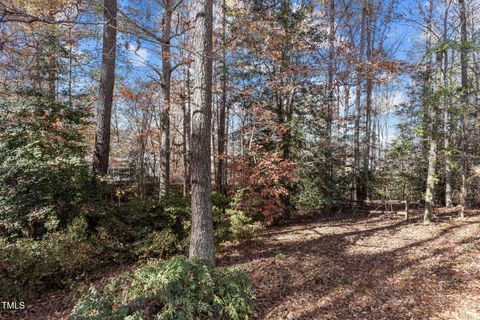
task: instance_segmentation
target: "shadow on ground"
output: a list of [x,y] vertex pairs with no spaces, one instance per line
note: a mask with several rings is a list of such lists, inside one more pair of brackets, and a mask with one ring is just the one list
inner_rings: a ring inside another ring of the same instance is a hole
[[256,291],[258,319],[480,319],[480,273],[477,266],[480,249],[480,217],[472,212],[466,220],[451,219],[447,216],[438,215],[438,223],[425,226],[418,222],[420,218],[417,213],[407,224],[400,216],[385,216],[346,218],[305,218],[301,222],[266,230],[253,242],[228,249],[220,258],[220,265],[242,265],[247,268]]

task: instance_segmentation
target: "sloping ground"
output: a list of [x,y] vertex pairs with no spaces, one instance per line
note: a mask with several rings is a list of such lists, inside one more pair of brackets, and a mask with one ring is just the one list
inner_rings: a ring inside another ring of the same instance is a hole
[[248,270],[256,291],[258,319],[376,319],[480,319],[480,217],[472,212],[464,221],[443,217],[443,221],[426,226],[417,222],[403,223],[401,216],[383,216],[361,219],[314,219],[282,227],[265,230],[254,242],[227,249],[221,257],[221,265],[242,265]]
[[[256,292],[258,319],[342,319],[480,319],[480,216],[475,212],[469,212],[469,216],[464,220],[449,218],[447,212],[439,217],[439,222],[426,226],[416,221],[405,224],[400,216],[385,215],[366,218],[323,218],[316,216],[296,217],[294,224],[266,229],[253,242],[224,248],[218,256],[219,264],[223,266],[237,265],[248,270]],[[47,294],[37,301],[30,303],[28,310],[7,319],[54,320],[67,319],[71,304],[71,292],[59,291]]]

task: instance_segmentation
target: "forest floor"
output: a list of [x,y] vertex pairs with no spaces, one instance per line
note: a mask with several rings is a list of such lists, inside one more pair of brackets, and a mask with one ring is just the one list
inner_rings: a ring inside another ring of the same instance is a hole
[[[386,214],[367,217],[321,217],[317,215],[298,215],[290,224],[264,229],[252,242],[224,247],[217,257],[220,266],[237,266],[247,271],[253,284],[257,300],[257,319],[267,320],[282,319],[376,319],[480,319],[480,212],[469,211],[465,220],[457,219],[454,211],[443,210],[438,213],[436,224],[422,225],[419,214],[407,223],[403,221],[403,216]],[[8,319],[51,320],[67,319],[71,306],[69,291],[51,292],[30,305],[27,311]]]
[[266,229],[254,242],[226,249],[220,260],[222,265],[243,265],[248,271],[256,292],[258,319],[342,319],[480,319],[480,217],[478,212],[469,212],[469,216],[464,220],[457,219],[455,210],[443,210],[438,214],[436,223],[424,226],[418,214],[407,224],[400,215],[380,215],[362,218],[333,218],[306,217],[289,225]]

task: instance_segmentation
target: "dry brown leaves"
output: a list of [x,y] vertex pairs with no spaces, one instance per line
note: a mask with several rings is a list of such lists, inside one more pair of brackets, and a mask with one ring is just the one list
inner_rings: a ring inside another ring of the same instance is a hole
[[223,265],[245,264],[255,288],[257,299],[258,319],[459,319],[480,319],[480,270],[478,263],[480,256],[480,216],[471,214],[465,221],[439,214],[439,222],[427,226],[415,221],[405,225],[400,216],[381,216],[359,219],[317,219],[288,226],[268,229],[253,243],[226,249],[221,259]]

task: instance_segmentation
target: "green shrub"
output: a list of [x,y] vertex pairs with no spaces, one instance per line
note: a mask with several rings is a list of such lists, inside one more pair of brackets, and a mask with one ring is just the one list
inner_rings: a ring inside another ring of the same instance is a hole
[[180,255],[168,261],[151,262],[138,270],[112,278],[101,293],[92,288],[77,302],[70,316],[70,320],[117,319],[183,319],[187,320],[206,319],[248,319],[253,313],[254,296],[247,277],[243,272],[235,269],[226,269],[216,268],[206,261],[200,260],[189,261]]
[[236,209],[227,209],[227,213],[229,220],[230,225],[229,230],[231,235],[231,239],[236,242],[242,242],[250,240],[255,236],[257,232],[263,226],[258,222],[253,222],[252,218],[246,215],[243,211]]
[[[134,251],[138,257],[145,259],[163,257],[185,252],[188,246],[189,241],[191,218],[191,206],[190,198],[172,194],[159,201],[155,198],[139,199],[134,199],[127,204],[126,212],[120,218],[130,231],[130,235],[135,238]],[[215,240],[217,244],[227,241],[241,242],[250,240],[261,227],[260,223],[256,222],[237,207],[235,200],[214,192],[212,192],[212,217],[215,235]]]
[[136,248],[135,252],[138,257],[142,259],[146,259],[156,257],[162,257],[165,255],[170,255],[178,251],[182,251],[184,249],[181,244],[178,243],[178,237],[169,229],[165,229],[161,231],[157,231],[149,232],[144,238],[140,240],[136,243]]
[[225,195],[219,193],[215,191],[213,191],[211,197],[212,195],[212,203],[213,207],[216,207],[220,209],[223,209],[227,208],[231,204],[233,199],[232,199]]
[[112,263],[117,258],[123,255],[122,250],[122,245],[101,233],[90,237],[87,232],[87,224],[84,218],[77,218],[67,230],[57,232],[49,234],[42,240],[35,240],[28,238],[20,239],[13,243],[2,241],[0,245],[0,295],[4,300],[12,299],[16,300],[35,297],[39,293],[47,289],[62,287],[72,282],[75,278],[84,274],[90,274],[96,272],[98,268]]
[[72,313],[74,314],[69,318],[79,320],[98,320],[113,319],[113,312],[112,307],[113,301],[110,296],[104,296],[97,291],[94,287],[91,287],[86,295],[85,294],[78,300]]
[[240,209],[241,207],[242,199],[244,195],[243,192],[237,192],[230,200],[224,211],[225,211],[225,216],[226,234],[225,239],[229,241],[238,242],[243,242],[251,240],[262,227],[260,222],[256,221],[249,215],[245,211]]
[[276,251],[275,258],[275,259],[280,260],[285,260],[286,258],[285,254],[284,253],[280,251]]
[[293,199],[292,199],[296,206],[299,210],[305,210],[318,209],[324,206],[326,203],[322,197],[317,194],[310,193],[306,191],[304,192],[294,196]]
[[185,251],[188,244],[190,225],[191,212],[189,199],[176,195],[172,195],[162,199],[160,202],[155,198],[142,199],[138,198],[132,199],[127,205],[125,212],[118,217],[124,227],[125,240],[132,244],[134,253],[140,258],[162,257]]
[[52,102],[50,98],[39,92],[28,91],[0,101],[0,110],[8,110],[8,112],[0,112],[0,226],[5,236],[14,237],[32,237],[39,238],[50,232],[65,229],[69,223],[81,214],[96,215],[99,208],[95,207],[102,197],[102,187],[99,181],[90,171],[85,160],[86,145],[81,132],[87,124],[88,113],[86,109],[68,106],[58,102]]
[[212,194],[212,219],[214,230],[214,239],[216,244],[231,240],[231,234],[229,228],[229,221],[226,212],[230,205],[230,201],[231,199],[226,196],[214,191]]

